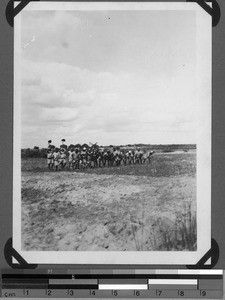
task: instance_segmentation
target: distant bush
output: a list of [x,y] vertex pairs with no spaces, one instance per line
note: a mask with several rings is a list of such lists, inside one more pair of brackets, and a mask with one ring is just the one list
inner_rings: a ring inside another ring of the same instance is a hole
[[29,149],[22,149],[21,152],[21,158],[46,158],[47,156],[47,149],[31,149],[27,148]]

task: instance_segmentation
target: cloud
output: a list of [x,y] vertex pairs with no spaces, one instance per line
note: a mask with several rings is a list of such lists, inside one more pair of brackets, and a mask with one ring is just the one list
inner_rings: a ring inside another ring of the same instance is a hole
[[[127,86],[132,86],[135,82],[135,78],[133,74],[124,73],[114,74],[107,72],[95,72],[61,63],[49,63],[35,62],[24,59],[22,63],[22,114],[23,132],[29,134],[30,130],[28,127],[35,124],[38,133],[44,129],[48,131],[47,135],[55,135],[54,131],[56,126],[58,128],[63,128],[65,134],[85,137],[90,132],[89,140],[92,136],[94,130],[96,134],[102,131],[111,132],[116,130],[129,123],[130,124],[135,120],[131,109],[129,118],[127,114],[129,103],[125,102],[122,95]],[[121,124],[117,129],[115,124]]]
[[[143,142],[150,139],[148,132],[158,141],[164,142],[169,132],[176,132],[176,137],[171,135],[171,139],[178,140],[184,136],[184,130],[188,131],[190,136],[194,132],[196,115],[196,96],[194,72],[195,64],[195,29],[193,19],[188,15],[175,12],[161,12],[165,23],[159,22],[159,12],[150,12],[152,18],[147,12],[111,11],[109,21],[107,12],[90,12],[22,11],[22,46],[29,42],[35,35],[35,40],[22,50],[22,111],[23,145],[28,147],[30,140],[40,145],[49,139],[57,140],[63,137],[72,142],[78,142],[97,141],[102,144],[113,143]],[[181,18],[178,27],[176,17]],[[185,39],[180,39],[181,35],[185,35]]]
[[[72,107],[70,108],[87,105],[94,99],[95,91],[88,82],[88,77],[91,77],[86,72],[74,67],[70,67],[69,65],[57,63],[50,63],[46,64],[42,63],[35,63],[28,60],[23,60],[22,76],[23,96],[23,100],[26,102],[45,107]],[[85,87],[84,84],[84,79],[86,78]]]
[[74,120],[78,114],[78,110],[74,109],[75,108],[71,109],[66,107],[61,107],[63,108],[46,108],[42,109],[41,117],[40,119],[46,122],[47,121],[48,123],[52,122],[57,123],[66,122]]
[[62,94],[63,101],[66,105],[70,107],[79,106],[85,106],[91,104],[92,101],[94,101],[95,95],[95,91],[94,89],[83,92],[78,93],[76,92],[72,89],[65,91],[66,92]]
[[32,126],[36,130],[40,140],[50,137],[57,139],[59,135],[70,139],[76,138],[78,143],[90,140],[101,141],[101,144],[114,143],[132,142],[143,141],[150,131],[154,136],[157,131],[159,137],[162,132],[176,132],[177,137],[189,132],[194,133],[196,123],[195,94],[195,87],[183,80],[190,75],[185,74],[175,80],[174,79],[149,81],[147,72],[137,74],[125,72],[112,73],[108,72],[96,72],[63,63],[53,62],[46,63],[29,61],[24,59],[22,63],[22,119],[24,135],[33,135],[33,131],[27,127]]

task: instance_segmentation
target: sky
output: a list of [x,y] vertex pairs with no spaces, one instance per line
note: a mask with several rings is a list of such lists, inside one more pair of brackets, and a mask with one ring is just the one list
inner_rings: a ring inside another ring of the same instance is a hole
[[121,145],[139,143],[155,144],[186,143],[196,143],[196,107],[197,101],[195,81],[196,37],[195,13],[190,11],[28,11],[24,10],[21,14],[22,18],[21,36],[22,86],[22,148],[46,147],[48,139],[52,139],[54,145],[60,145],[62,138],[66,139],[66,144],[96,142],[100,145]]

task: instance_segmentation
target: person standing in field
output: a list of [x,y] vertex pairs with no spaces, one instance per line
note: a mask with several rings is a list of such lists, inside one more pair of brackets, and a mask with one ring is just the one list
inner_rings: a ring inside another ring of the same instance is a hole
[[51,151],[55,149],[55,146],[51,144],[52,142],[52,140],[48,140],[48,145],[47,149],[51,150]]
[[66,140],[64,139],[61,140],[62,144],[60,145],[60,149],[64,149],[67,150],[67,145],[65,144]]
[[147,160],[148,158],[148,163],[150,163],[153,155],[155,152],[156,151],[151,151],[148,153]]
[[139,157],[139,163],[142,164],[144,163],[143,157],[144,153],[142,149],[139,148],[138,159]]
[[80,153],[78,148],[76,148],[74,152],[74,148],[73,151],[73,169],[79,169],[80,163]]
[[60,163],[62,168],[64,168],[66,165],[66,154],[65,149],[62,148],[60,152]]
[[137,148],[134,153],[134,162],[135,164],[138,163],[138,149],[140,148]]
[[53,153],[49,148],[47,151],[47,163],[49,170],[52,168],[53,164]]
[[54,144],[53,146],[52,144],[52,140],[48,140],[48,149],[50,149],[50,150],[55,148]]
[[80,156],[81,156],[80,164],[83,169],[86,169],[87,165],[87,151],[86,147],[83,147],[83,151],[82,149]]
[[52,140],[48,140],[48,149],[51,149],[52,145],[51,146]]
[[73,165],[74,155],[74,149],[72,148],[71,147],[68,151],[68,166],[70,170],[72,166]]
[[55,171],[59,170],[58,169],[58,167],[60,163],[60,156],[59,149],[57,148],[55,148],[53,155],[54,161]]
[[136,151],[135,152],[135,156],[134,154],[135,158],[135,163],[141,164],[142,162],[143,151],[138,147]]

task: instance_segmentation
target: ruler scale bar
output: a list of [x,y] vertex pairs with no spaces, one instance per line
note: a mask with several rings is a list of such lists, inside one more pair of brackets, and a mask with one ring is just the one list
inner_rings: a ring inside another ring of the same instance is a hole
[[195,279],[186,279],[188,280],[180,279],[175,280],[177,279],[149,279],[148,282],[150,285],[159,284],[173,284],[177,285],[175,284],[190,285],[188,284],[193,285],[197,285],[198,281]]
[[113,298],[163,298],[171,298],[178,299],[182,298],[221,299],[223,296],[223,270],[170,270],[136,269],[138,270],[122,269],[109,270],[101,269],[72,269],[68,270],[50,269],[42,269],[39,270],[13,270],[2,272],[1,293],[2,297],[39,298]]
[[99,279],[99,284],[148,284],[148,279],[129,279],[131,278],[123,279],[119,279],[113,278],[111,279]]
[[23,284],[25,283],[30,284],[34,283],[43,284],[48,284],[49,282],[49,280],[47,279],[33,279],[25,278],[23,279],[19,278],[15,278],[9,279],[11,278],[4,279],[3,277],[2,282],[4,284],[12,284],[16,283],[20,284],[19,283]]
[[[45,269],[39,268],[41,269],[29,270],[30,269],[20,270],[14,269],[13,272],[15,274],[46,274],[56,274],[54,275],[65,274],[146,274],[163,274],[161,275],[170,274],[180,274],[201,275],[199,274],[206,275],[223,275],[223,270],[212,270],[208,269],[204,270],[199,270],[191,269],[193,270],[183,269],[156,269],[158,270],[152,269],[84,269],[58,269],[60,268],[52,269]],[[12,271],[11,269],[3,269],[1,273],[4,274],[10,274],[11,276]]]
[[168,274],[162,275],[164,274],[135,274],[131,275],[127,274],[120,274],[116,275],[112,274],[113,275],[107,274],[75,274],[71,275],[67,274],[29,274],[30,275],[24,274],[2,274],[2,279],[6,279],[10,278],[21,279],[75,279],[88,279],[119,279],[117,278],[126,279],[132,278],[135,279],[141,279],[145,278],[150,279],[194,279],[192,278],[199,279],[223,279],[222,275],[189,275]]
[[98,289],[98,285],[82,285],[84,284],[80,285],[82,284],[78,285],[79,284],[75,285],[54,285],[50,284],[52,285],[48,285],[48,289],[87,289],[91,290]]
[[31,285],[23,284],[17,285],[13,284],[15,285],[2,285],[2,289],[48,289],[48,285],[43,285],[35,284]]
[[[178,291],[168,290],[145,290],[135,291],[125,290],[119,291],[115,290],[111,291],[103,290],[92,291],[96,293],[92,295],[89,290],[57,290],[51,291],[53,290],[31,290],[27,291],[19,290],[10,290],[4,289],[6,290],[2,290],[2,297],[6,297],[33,298],[44,298],[49,297],[49,298],[53,297],[58,298],[66,297],[73,298],[87,298],[94,297],[98,299],[101,298],[135,298],[139,297],[140,298],[154,298],[152,299],[161,298],[189,298],[222,299],[222,291],[219,290],[215,291],[208,291],[202,296],[199,291],[187,290]],[[69,292],[74,292],[70,295]]]
[[94,279],[108,279],[119,278],[123,279],[128,278],[135,278],[139,279],[143,278],[150,279],[194,279],[192,278],[199,279],[223,279],[223,276],[221,275],[176,275],[167,275],[169,274],[163,275],[159,275],[154,274],[150,275],[146,274],[147,275],[141,274],[143,275],[132,275],[122,274],[115,276],[114,275],[102,274],[90,275],[78,274],[74,276],[77,278],[75,279],[85,279],[89,278]]
[[165,290],[182,290],[186,289],[191,290],[197,290],[197,285],[172,285],[166,284],[168,285],[153,284],[155,285],[149,285],[149,289],[151,289],[156,290],[154,289],[160,290],[164,289]]
[[51,279],[47,282],[50,284],[57,285],[55,284],[63,285],[64,284],[71,285],[69,284],[74,285],[78,284],[81,285],[96,285],[98,284],[98,280],[96,279],[83,279],[85,280],[77,279]]
[[148,285],[146,284],[144,285],[138,284],[134,285],[136,284],[131,285],[133,284],[118,284],[120,285],[116,284],[99,284],[99,290],[148,290]]
[[4,279],[8,278],[12,278],[27,279],[25,278],[34,279],[71,279],[73,278],[72,275],[64,274],[46,274],[28,274],[2,274],[2,278]]

